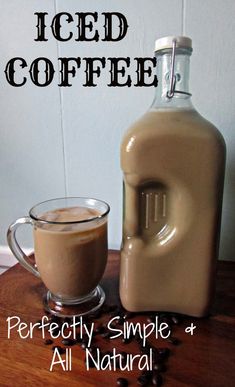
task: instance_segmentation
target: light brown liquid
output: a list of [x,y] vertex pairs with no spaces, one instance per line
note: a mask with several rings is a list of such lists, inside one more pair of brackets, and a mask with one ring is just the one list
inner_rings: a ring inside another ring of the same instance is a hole
[[217,258],[225,159],[225,146],[223,138],[215,127],[193,110],[166,110],[150,111],[131,127],[124,138],[121,149],[121,162],[124,175],[124,211],[123,242],[121,256],[120,289],[121,301],[125,308],[131,311],[169,311],[183,313],[195,316],[206,315],[211,304],[214,287],[215,267]]
[[88,294],[97,286],[103,275],[107,259],[107,219],[100,219],[83,223],[63,224],[63,222],[73,222],[82,221],[96,217],[101,214],[93,209],[79,207],[66,208],[58,209],[42,214],[39,219],[58,223],[55,224],[41,223],[34,229],[34,238],[36,263],[42,279],[47,288],[55,295],[63,299],[74,299]]

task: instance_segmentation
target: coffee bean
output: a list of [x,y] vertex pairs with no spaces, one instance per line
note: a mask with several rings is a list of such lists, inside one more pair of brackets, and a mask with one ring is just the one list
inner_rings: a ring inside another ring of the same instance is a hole
[[105,332],[100,335],[105,339],[110,339],[111,333],[109,332]]
[[45,345],[49,345],[53,344],[53,340],[50,339],[46,339],[44,342]]
[[123,325],[125,321],[125,320],[123,316],[120,316],[118,320],[117,321],[118,326],[119,325]]
[[59,346],[53,346],[52,349],[54,352],[57,348],[57,351],[60,353],[58,354],[62,354],[66,353],[66,352],[65,348],[63,348]]
[[95,328],[94,333],[97,334],[102,334],[106,332],[106,330],[105,326],[99,325],[99,326]]
[[61,332],[60,328],[58,327],[59,328],[55,328],[51,330],[52,335],[55,336],[59,336]]
[[56,316],[57,315],[52,315],[50,319],[50,322],[57,323],[59,325],[61,325],[62,322],[60,317]]
[[84,340],[83,340],[81,344],[81,348],[85,350],[87,347],[88,346],[88,342]]
[[131,337],[127,338],[123,338],[122,340],[122,343],[127,344],[131,343],[132,339]]
[[152,376],[152,372],[147,370],[146,370],[144,371],[143,371],[141,376],[142,376],[147,379],[149,380],[147,381],[151,380]]
[[160,356],[165,358],[169,357],[170,353],[170,349],[166,347],[167,348],[158,348],[157,351]]
[[148,377],[142,375],[138,377],[137,382],[139,385],[143,386],[147,386],[149,384],[149,380]]
[[123,351],[123,352],[120,353],[121,357],[122,360],[126,361],[127,359],[127,353]]
[[169,319],[169,314],[166,312],[160,312],[159,315],[159,319],[164,319],[165,318]]
[[180,320],[178,316],[174,315],[172,315],[171,318],[172,322],[176,325],[178,325],[180,322]]
[[89,349],[89,352],[92,353],[92,354],[97,352],[96,349],[97,351],[97,347],[93,346],[92,345]]
[[126,314],[125,312],[123,316],[126,320],[131,318],[134,317],[134,313],[130,312],[126,312]]
[[66,346],[71,346],[75,345],[76,341],[72,339],[68,338],[69,339],[64,339],[62,340],[62,344]]
[[150,349],[148,346],[143,347],[145,346],[141,346],[140,349],[141,353],[143,354],[147,354],[148,356]]
[[153,369],[154,370],[160,372],[164,372],[166,371],[166,367],[164,363],[160,362],[156,362],[155,364],[154,362]]
[[154,363],[164,363],[168,358],[170,354],[170,352],[168,348],[160,348],[160,349],[158,348],[156,352],[154,354]]
[[160,387],[162,384],[163,380],[161,375],[157,373],[155,373],[152,378],[152,384],[158,386],[156,387]]
[[117,386],[123,387],[127,387],[128,385],[129,384],[127,379],[123,378],[118,378],[116,382]]
[[72,322],[72,318],[70,317],[65,317],[64,320],[64,322],[70,325]]
[[172,344],[176,346],[180,344],[182,342],[180,340],[174,337],[171,336],[167,338],[167,341]]

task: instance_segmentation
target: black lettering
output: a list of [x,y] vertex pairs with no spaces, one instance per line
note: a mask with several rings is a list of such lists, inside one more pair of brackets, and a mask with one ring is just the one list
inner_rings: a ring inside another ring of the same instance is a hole
[[[31,79],[34,84],[39,87],[44,87],[49,85],[52,81],[53,80],[55,71],[52,62],[48,59],[43,57],[39,57],[33,61],[30,67],[30,73]],[[45,73],[45,77],[44,81],[39,81],[39,74],[41,74],[41,70],[39,68],[40,63],[45,64],[45,68],[44,73]]]
[[[127,32],[129,26],[126,17],[122,14],[117,12],[109,13],[104,13],[106,12],[102,13],[105,17],[105,25],[104,23],[105,31],[105,35],[104,39],[101,40],[105,41],[119,41],[123,39],[126,36]],[[113,17],[117,17],[119,21],[119,33],[115,38],[113,35]]]
[[81,59],[79,57],[75,58],[73,57],[69,57],[71,58],[59,58],[59,60],[61,63],[61,71],[60,69],[61,77],[61,83],[58,85],[61,87],[69,87],[73,85],[70,83],[69,82],[69,74],[71,74],[73,78],[74,78],[76,74],[76,70],[75,66],[72,66],[69,70],[69,65],[72,61],[76,62],[77,68],[80,68],[81,63]]
[[[75,13],[78,17],[78,27],[79,35],[77,39],[74,40],[79,41],[96,41],[96,43],[99,39],[99,34],[97,30],[95,30],[95,35],[94,33],[93,37],[88,38],[86,34],[87,30],[90,32],[94,31],[93,30],[93,22],[97,22],[98,18],[98,14],[97,12],[91,13],[90,12],[86,13],[81,13],[77,12],[79,13]],[[86,18],[89,16],[91,16],[92,17],[94,21],[86,22]]]
[[51,27],[53,35],[58,41],[68,41],[72,38],[73,34],[71,31],[69,35],[67,38],[61,36],[61,26],[62,28],[61,22],[61,18],[64,16],[68,16],[64,19],[69,23],[73,22],[73,18],[70,13],[65,12],[61,12],[54,16],[53,20],[52,21]]
[[110,84],[107,85],[110,87],[122,87],[126,86],[130,87],[132,83],[131,77],[132,76],[128,75],[126,80],[124,83],[120,83],[119,77],[119,73],[123,79],[126,73],[126,68],[123,66],[122,65],[120,69],[119,67],[119,63],[123,60],[128,68],[130,67],[130,59],[129,57],[127,58],[108,58],[108,59],[111,63],[111,71],[110,69],[111,76],[111,80]]
[[41,13],[35,13],[33,14],[37,16],[37,26],[36,24],[37,30],[37,38],[33,40],[38,41],[48,41],[48,40],[45,36],[45,31],[46,27],[45,20],[45,16],[49,14],[45,12],[43,13],[39,12]]
[[20,61],[22,63],[18,65],[22,68],[23,68],[27,67],[27,63],[23,58],[19,57],[15,57],[8,61],[4,73],[5,71],[6,78],[8,82],[11,86],[18,87],[23,86],[26,82],[27,81],[26,77],[23,77],[23,81],[20,83],[16,83],[14,73],[15,75],[15,65],[16,61]]
[[[146,73],[150,79],[151,75],[152,77],[153,70],[156,66],[156,58],[134,58],[137,62],[137,68],[136,72],[137,74],[137,83],[133,86],[140,87],[148,87],[152,86],[157,87],[158,83],[158,80],[156,74],[154,77],[153,81],[150,83],[146,83],[145,78]],[[145,69],[145,63],[149,61],[152,65],[153,66],[147,66],[149,67]]]
[[101,72],[101,68],[98,64],[95,70],[94,67],[94,63],[95,61],[99,61],[104,69],[106,61],[104,57],[100,58],[96,57],[94,58],[84,58],[84,59],[86,62],[86,71],[85,69],[86,75],[86,83],[82,85],[86,87],[95,87],[98,85],[94,83],[94,74],[98,75],[96,76],[99,77],[100,77]]

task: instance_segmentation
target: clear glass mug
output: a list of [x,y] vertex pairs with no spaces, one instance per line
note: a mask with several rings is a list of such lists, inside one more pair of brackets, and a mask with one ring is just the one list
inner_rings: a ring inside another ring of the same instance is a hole
[[[7,235],[9,247],[22,266],[43,281],[48,290],[44,300],[45,309],[51,313],[60,316],[85,315],[99,309],[105,300],[104,290],[98,285],[103,275],[107,261],[108,250],[107,235],[107,222],[110,209],[109,204],[96,199],[76,197],[78,198],[64,198],[48,200],[33,207],[29,212],[29,216],[18,219],[9,227]],[[17,242],[16,231],[23,224],[29,224],[33,226],[35,265],[31,264]]]

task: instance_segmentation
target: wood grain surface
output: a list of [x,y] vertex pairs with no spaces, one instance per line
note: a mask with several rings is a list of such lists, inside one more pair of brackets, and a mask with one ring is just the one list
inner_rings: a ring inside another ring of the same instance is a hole
[[[115,386],[117,377],[124,377],[128,379],[130,386],[137,386],[137,377],[142,373],[136,369],[131,372],[86,370],[84,362],[84,350],[77,344],[72,347],[72,371],[66,372],[62,370],[60,365],[55,366],[53,372],[49,371],[53,353],[51,346],[46,346],[39,330],[35,330],[33,339],[21,339],[16,331],[12,333],[11,338],[7,340],[7,317],[19,315],[21,321],[34,323],[45,314],[42,304],[42,299],[45,289],[42,283],[18,264],[0,276],[0,386],[77,386]],[[198,386],[203,387],[233,387],[235,382],[235,369],[234,365],[235,353],[235,263],[229,262],[218,262],[217,293],[211,316],[204,319],[184,318],[181,324],[174,327],[174,336],[182,342],[175,346],[161,339],[152,338],[151,343],[157,347],[169,347],[172,352],[167,362],[167,369],[163,376],[163,386],[174,387]],[[102,285],[106,293],[108,304],[118,304],[118,282],[119,256],[118,252],[110,251],[108,263]],[[116,348],[120,351],[125,351],[129,353],[137,353],[137,343],[123,344],[120,339],[108,340],[97,338],[96,344],[106,351]],[[185,328],[192,323],[196,324],[195,334],[191,336],[185,332]],[[135,316],[131,321],[138,322],[147,322],[147,314]],[[56,339],[52,345],[61,345],[61,339]],[[95,325],[105,321],[103,317],[102,320],[95,320]]]

